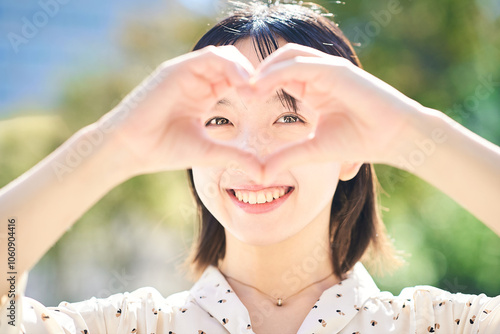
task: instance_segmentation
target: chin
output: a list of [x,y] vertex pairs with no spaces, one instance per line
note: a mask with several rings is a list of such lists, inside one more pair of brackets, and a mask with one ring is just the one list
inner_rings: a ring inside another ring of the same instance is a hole
[[271,219],[267,221],[254,219],[253,221],[240,221],[237,227],[230,224],[225,226],[226,235],[229,234],[240,242],[252,246],[271,246],[285,241],[297,234],[304,227],[299,227],[293,228],[293,224],[291,220],[286,218],[281,218],[279,222],[286,223],[281,226],[276,224],[276,220]]
[[239,237],[238,239],[240,242],[246,245],[256,247],[264,247],[276,245],[281,243],[288,239],[288,238],[267,237],[263,238],[261,237],[263,236],[256,236],[255,238],[247,237],[240,239]]

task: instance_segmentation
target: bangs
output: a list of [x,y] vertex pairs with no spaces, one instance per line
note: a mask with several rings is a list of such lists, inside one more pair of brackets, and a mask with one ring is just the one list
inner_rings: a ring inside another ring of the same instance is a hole
[[[193,49],[197,50],[209,46],[233,45],[245,40],[251,41],[257,56],[261,60],[267,57],[285,42],[307,46],[331,55],[345,58],[355,65],[361,68],[361,64],[352,46],[335,22],[329,19],[332,15],[317,5],[300,1],[292,1],[285,3],[268,0],[264,1],[238,2],[229,0],[232,8],[228,15],[202,36]],[[339,182],[333,198],[330,213],[329,235],[331,239],[331,257],[335,274],[341,278],[358,261],[367,254],[366,260],[376,265],[381,262],[392,264],[400,262],[390,241],[385,232],[385,228],[379,214],[377,200],[377,184],[372,164],[364,164],[352,180]],[[219,262],[224,258],[226,250],[226,238],[224,228],[203,204],[195,189],[192,170],[188,169],[188,174],[190,186],[199,211],[200,224],[197,240],[193,246],[189,261],[197,277],[210,265],[218,266]],[[297,101],[281,90],[276,93],[284,107],[293,112],[297,112]]]
[[[272,31],[268,25],[263,22],[259,25],[257,19],[254,23],[257,27],[257,29],[252,29],[252,33],[249,37],[252,39],[252,43],[255,51],[261,61],[268,56],[273,52],[279,48],[279,43],[278,39],[282,39],[286,41],[282,36],[277,35]],[[297,100],[283,90],[277,91],[277,95],[282,105],[287,109],[292,112],[297,113],[298,109]]]
[[[234,3],[235,7],[231,20],[223,20],[203,36],[194,47],[193,51],[212,45],[216,46],[233,45],[240,41],[251,39],[253,47],[260,61],[264,59],[280,47],[280,41],[297,43],[278,31],[286,31],[290,29],[290,22],[284,22],[287,20],[278,14],[271,17],[269,13],[265,14],[268,7],[262,4],[252,4],[255,6],[261,6],[262,10],[251,17],[248,17],[248,10],[243,16],[242,5],[246,8],[253,5],[251,4]],[[282,105],[290,111],[297,113],[298,109],[298,104],[296,99],[282,90],[278,90],[277,95]]]
[[[233,45],[242,40],[251,39],[254,48],[260,60],[264,59],[278,48],[281,42],[294,43],[314,48],[328,54],[345,58],[351,61],[354,65],[361,67],[359,60],[346,37],[334,22],[327,17],[333,16],[318,5],[305,6],[306,4],[299,5],[285,4],[276,5],[253,1],[249,3],[235,2],[231,1],[231,9],[228,17],[222,20],[211,29],[198,41],[193,50],[197,50],[210,45],[218,46],[225,45]],[[277,94],[283,106],[288,110],[296,113],[299,109],[297,100],[280,89]]]

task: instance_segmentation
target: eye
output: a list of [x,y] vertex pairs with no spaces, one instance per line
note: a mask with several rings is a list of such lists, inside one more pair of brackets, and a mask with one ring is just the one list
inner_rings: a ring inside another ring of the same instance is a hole
[[205,123],[205,126],[213,126],[226,125],[230,125],[232,124],[227,118],[221,117],[213,117]]
[[276,121],[276,123],[294,123],[298,122],[305,123],[299,116],[288,114],[289,115],[284,115],[279,118]]

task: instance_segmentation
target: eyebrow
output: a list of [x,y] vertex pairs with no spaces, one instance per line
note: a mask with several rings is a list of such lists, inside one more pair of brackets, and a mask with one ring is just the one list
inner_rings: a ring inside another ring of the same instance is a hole
[[[276,94],[266,101],[266,104],[270,104],[278,101],[281,102],[282,102],[278,94]],[[217,102],[217,105],[222,105],[229,106],[232,104],[231,101],[226,98],[223,98]]]
[[222,99],[217,102],[217,105],[231,105],[230,101],[227,99],[224,98]]

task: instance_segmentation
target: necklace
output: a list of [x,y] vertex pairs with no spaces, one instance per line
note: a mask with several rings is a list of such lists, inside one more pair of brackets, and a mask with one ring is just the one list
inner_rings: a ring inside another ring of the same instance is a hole
[[298,294],[308,288],[316,284],[320,283],[324,281],[328,278],[334,274],[332,273],[327,276],[306,286],[298,291],[287,297],[274,297],[251,285],[243,282],[230,276],[224,275],[226,279],[230,279],[235,281],[241,284],[254,289],[264,295],[271,298],[272,300],[276,300],[276,305],[280,307],[282,306],[284,301]]

